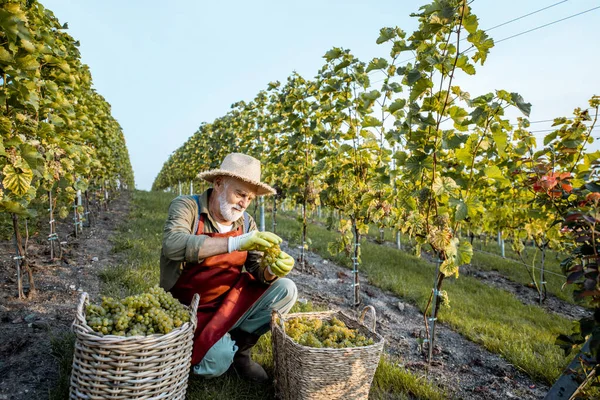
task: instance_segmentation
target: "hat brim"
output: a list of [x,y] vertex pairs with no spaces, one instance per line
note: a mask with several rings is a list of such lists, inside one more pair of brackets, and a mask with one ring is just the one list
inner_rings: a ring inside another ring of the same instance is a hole
[[219,169],[215,169],[197,174],[197,178],[205,180],[213,184],[214,179],[219,176],[226,176],[235,178],[252,185],[256,187],[258,196],[270,195],[274,195],[277,193],[275,189],[268,185],[263,183],[248,179],[244,177],[229,171]]

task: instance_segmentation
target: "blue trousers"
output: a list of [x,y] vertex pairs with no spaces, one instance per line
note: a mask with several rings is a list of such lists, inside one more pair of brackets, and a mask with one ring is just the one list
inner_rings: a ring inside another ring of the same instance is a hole
[[[260,336],[270,330],[271,310],[277,310],[282,314],[288,313],[297,300],[297,289],[295,283],[291,280],[287,278],[280,278],[273,282],[267,290],[236,323],[231,330],[237,329]],[[193,373],[207,378],[211,378],[219,376],[226,372],[232,364],[234,356],[238,348],[234,340],[232,340],[229,333],[226,333],[220,340],[211,347],[201,362],[192,367]]]

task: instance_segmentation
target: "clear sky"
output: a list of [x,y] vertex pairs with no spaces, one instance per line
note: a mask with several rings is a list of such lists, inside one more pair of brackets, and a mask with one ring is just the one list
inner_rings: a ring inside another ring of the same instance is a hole
[[[375,43],[381,27],[398,26],[410,33],[417,27],[416,18],[408,17],[426,1],[356,0],[253,1],[149,0],[41,0],[43,5],[54,12],[62,23],[68,22],[70,35],[81,42],[82,61],[90,66],[95,86],[112,106],[113,115],[123,127],[135,175],[137,189],[148,190],[166,159],[194,133],[202,122],[210,122],[228,112],[232,103],[241,100],[249,101],[272,80],[284,81],[294,70],[307,78],[313,78],[324,63],[323,54],[333,46],[348,48],[363,61],[387,56],[387,49]],[[600,95],[600,8],[590,12],[497,44],[485,65],[477,68],[477,75],[457,82],[461,87],[475,95],[499,89],[519,92],[533,107],[530,120],[534,121],[569,115],[576,106],[586,107],[588,99],[594,94]],[[480,28],[488,28],[556,3],[560,0],[474,0],[472,10],[480,18]],[[539,13],[493,30],[488,34],[498,40],[600,5],[600,0],[569,0]],[[547,129],[549,124],[534,124],[533,129]]]

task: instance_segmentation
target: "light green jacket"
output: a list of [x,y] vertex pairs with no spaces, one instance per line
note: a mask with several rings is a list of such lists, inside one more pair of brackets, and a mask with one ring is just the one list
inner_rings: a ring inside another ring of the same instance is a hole
[[[197,226],[199,214],[198,206],[193,196],[186,195],[175,198],[170,205],[167,220],[164,227],[160,264],[160,286],[166,290],[172,289],[178,279],[186,263],[200,263],[204,260],[199,258],[199,252],[208,236],[204,235],[196,235],[194,230]],[[209,189],[199,196],[200,212],[205,214],[205,220],[204,233],[219,233],[217,226],[208,209],[208,199],[213,189]],[[264,279],[264,268],[259,266],[259,261],[262,254],[258,252],[249,252],[244,268],[262,282],[268,284]],[[257,230],[256,222],[249,214],[249,231]],[[232,224],[234,230],[245,224],[243,216]]]

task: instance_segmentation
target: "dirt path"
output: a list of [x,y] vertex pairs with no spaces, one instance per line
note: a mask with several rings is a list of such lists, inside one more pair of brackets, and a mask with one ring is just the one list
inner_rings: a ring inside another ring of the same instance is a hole
[[[435,337],[441,350],[429,372],[434,382],[445,388],[454,396],[461,399],[542,399],[549,388],[532,380],[505,360],[440,324]],[[423,328],[423,316],[417,308],[400,300],[393,295],[367,283],[368,276],[361,274],[361,287],[364,294],[363,305],[373,305],[377,311],[377,329],[386,339],[386,349],[389,353],[400,357],[403,366],[419,374],[425,373],[427,365],[415,338]],[[308,253],[309,269],[303,272],[296,268],[292,272],[290,277],[295,281],[299,289],[299,297],[330,308],[352,312],[350,287],[351,277],[348,269],[339,266],[312,253]],[[299,250],[283,245],[283,249],[295,257],[299,257]]]
[[110,203],[109,211],[101,211],[93,227],[84,229],[83,235],[78,238],[67,235],[73,229],[69,219],[58,223],[57,230],[61,241],[67,241],[63,261],[47,262],[50,257],[45,231],[36,234],[29,240],[28,253],[34,266],[34,279],[38,294],[32,299],[20,300],[16,298],[16,273],[11,242],[0,242],[0,400],[18,400],[47,399],[49,391],[58,377],[58,368],[55,360],[50,353],[50,339],[69,330],[75,314],[75,308],[82,290],[95,297],[99,293],[100,285],[98,274],[102,269],[116,264],[117,260],[110,252],[112,245],[109,240],[118,225],[128,216],[129,198],[124,194]]

